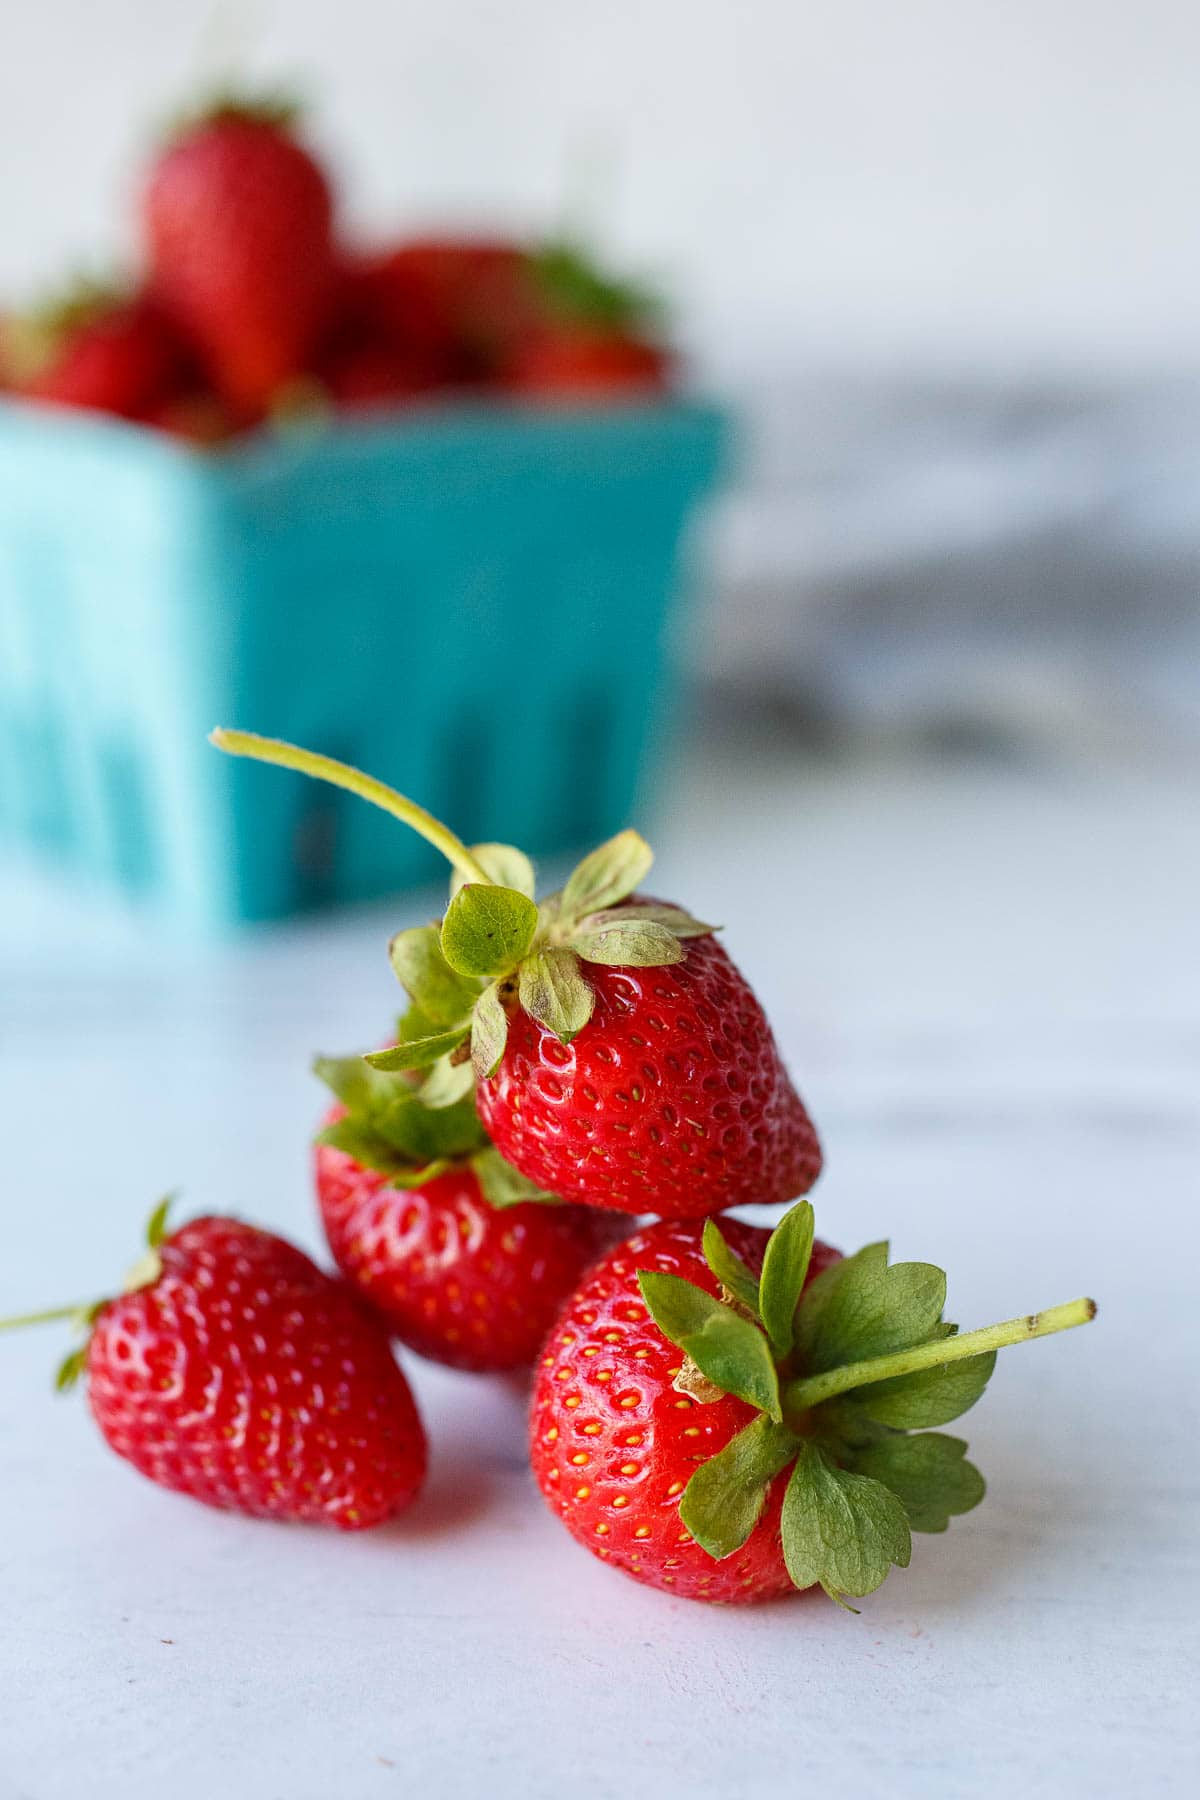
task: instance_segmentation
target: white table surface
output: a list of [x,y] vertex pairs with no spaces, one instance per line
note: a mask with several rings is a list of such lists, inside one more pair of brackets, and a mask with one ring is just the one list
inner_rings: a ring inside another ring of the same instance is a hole
[[[709,1610],[639,1588],[579,1550],[540,1504],[525,1468],[520,1384],[455,1376],[408,1359],[433,1442],[432,1477],[414,1512],[360,1538],[240,1521],[155,1490],[104,1450],[79,1399],[54,1402],[46,1384],[62,1339],[50,1329],[0,1343],[0,1795],[3,1800],[372,1800],[376,1796],[776,1796],[1127,1796],[1192,1792],[1198,1599],[1195,1341],[1200,1064],[1195,770],[1017,771],[862,765],[800,773],[783,758],[703,758],[658,826],[659,888],[728,923],[727,942],[759,986],[828,1143],[828,1171],[815,1197],[820,1230],[848,1247],[890,1232],[898,1253],[947,1265],[953,1315],[969,1326],[1093,1291],[1102,1313],[1089,1330],[1005,1353],[988,1397],[960,1426],[991,1485],[982,1509],[928,1539],[855,1619],[812,1597],[757,1610]],[[305,1146],[321,1097],[304,1068],[311,1050],[357,1048],[394,1007],[383,931],[419,913],[417,902],[251,938],[217,952],[170,943],[22,878],[0,890],[0,1091],[5,1121],[0,1312],[100,1292],[126,1265],[153,1197],[178,1183],[190,1208],[237,1210],[316,1246]]]

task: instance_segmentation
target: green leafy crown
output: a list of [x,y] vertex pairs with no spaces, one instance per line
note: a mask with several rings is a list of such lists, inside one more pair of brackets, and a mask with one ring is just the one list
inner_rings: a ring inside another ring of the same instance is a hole
[[566,323],[616,331],[650,332],[662,329],[664,312],[660,297],[641,285],[608,277],[581,245],[565,239],[544,244],[532,254],[531,265],[541,296],[552,316]]
[[[475,1111],[471,1062],[455,1066],[445,1054],[425,1069],[393,1073],[378,1070],[358,1055],[346,1057],[316,1057],[312,1068],[344,1107],[341,1116],[318,1132],[316,1142],[348,1153],[359,1163],[386,1176],[390,1185],[401,1189],[422,1187],[456,1164],[470,1164],[486,1200],[499,1209],[529,1201],[554,1202],[556,1198],[527,1181],[490,1143]],[[401,1045],[429,1032],[429,1019],[414,1006],[398,1021],[397,1038]]]
[[888,1245],[875,1243],[826,1269],[805,1288],[815,1232],[812,1206],[804,1200],[788,1212],[767,1242],[760,1279],[739,1258],[712,1219],[704,1226],[704,1253],[722,1291],[719,1299],[680,1277],[657,1271],[638,1275],[642,1294],[657,1326],[686,1356],[675,1386],[702,1402],[732,1394],[756,1409],[756,1417],[693,1474],[679,1502],[682,1522],[711,1557],[723,1559],[742,1547],[758,1524],[773,1482],[790,1467],[780,1520],[786,1568],[797,1589],[818,1585],[841,1605],[878,1589],[892,1567],[909,1565],[912,1532],[944,1532],[951,1516],[971,1510],[984,1497],[984,1478],[965,1457],[965,1441],[931,1429],[954,1420],[977,1402],[991,1376],[997,1348],[1083,1322],[1095,1315],[1088,1300],[961,1336],[942,1318],[947,1282],[942,1269],[923,1263],[888,1264]]
[[457,870],[452,878],[450,902],[441,924],[402,930],[389,945],[393,969],[412,1002],[399,1043],[365,1057],[374,1072],[390,1074],[428,1070],[422,1088],[427,1106],[452,1106],[469,1093],[473,1080],[494,1074],[506,1046],[509,1007],[519,1005],[567,1044],[588,1024],[596,999],[583,965],[653,966],[677,963],[684,956],[683,941],[715,930],[677,907],[630,900],[654,861],[650,847],[636,831],[626,829],[580,862],[561,890],[536,904],[533,866],[521,850],[502,844],[474,845],[470,854],[489,878],[488,883],[465,881]]

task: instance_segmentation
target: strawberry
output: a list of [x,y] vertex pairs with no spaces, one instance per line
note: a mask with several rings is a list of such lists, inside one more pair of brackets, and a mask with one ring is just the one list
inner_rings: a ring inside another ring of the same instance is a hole
[[635,831],[624,831],[583,860],[560,891],[536,905],[532,864],[511,845],[467,846],[413,802],[345,765],[254,734],[218,730],[211,739],[218,747],[321,777],[370,799],[414,827],[449,858],[455,870],[450,903],[440,927],[399,934],[392,944],[392,963],[425,1024],[399,1044],[366,1057],[377,1071],[438,1068],[448,1081],[469,1054],[476,1074],[478,1113],[498,1153],[534,1186],[572,1202],[635,1213],[701,1217],[744,1202],[776,1203],[808,1190],[821,1170],[820,1146],[757,1000],[706,924],[676,906],[630,898],[654,861],[650,848]]
[[332,198],[323,172],[291,133],[294,114],[290,108],[221,102],[184,128],[160,155],[149,175],[141,204],[155,292],[200,353],[221,396],[236,409],[256,412],[270,407],[287,383],[306,369],[331,307],[337,276],[332,233]]
[[[680,961],[652,967],[590,966],[587,978],[594,999],[590,1019],[569,1042],[519,1003],[507,1005],[507,1039],[499,1062],[477,1085],[480,1118],[504,1157],[529,1178],[552,1191],[626,1212],[678,1217],[701,1215],[742,1203],[780,1201],[809,1190],[821,1171],[821,1153],[811,1122],[782,1065],[770,1027],[748,984],[713,935],[688,940]],[[686,916],[673,907],[653,907],[663,919]]]
[[540,333],[518,351],[508,371],[507,382],[513,389],[542,397],[592,398],[621,393],[653,393],[662,391],[668,384],[671,360],[661,348],[621,332],[582,328],[570,328]]
[[496,370],[510,345],[535,328],[542,318],[526,252],[506,241],[432,238],[408,241],[360,264],[354,277],[354,304],[366,333],[376,335],[425,366],[440,367],[446,380],[475,380]]
[[139,419],[168,402],[180,389],[187,374],[185,353],[159,310],[145,299],[85,285],[58,301],[6,324],[3,336],[3,358],[12,388],[28,398]]
[[649,336],[658,322],[659,307],[653,297],[638,287],[610,280],[578,247],[565,243],[542,245],[531,259],[532,284],[540,302],[541,316],[536,326],[514,343],[504,373],[508,387],[543,398],[590,398],[661,391],[668,383],[671,359]]
[[636,1579],[684,1598],[747,1604],[819,1584],[839,1604],[877,1589],[893,1565],[908,1566],[912,1531],[938,1532],[982,1499],[985,1486],[960,1439],[929,1430],[965,1412],[984,1392],[998,1347],[1086,1322],[1096,1311],[1087,1300],[959,1337],[942,1318],[946,1277],[930,1264],[887,1265],[887,1245],[875,1244],[847,1259],[814,1240],[812,1207],[801,1201],[771,1234],[733,1221],[661,1222],[628,1239],[592,1269],[551,1330],[531,1401],[531,1453],[535,1477],[551,1509],[586,1548]]
[[613,1239],[608,1222],[592,1210],[556,1204],[521,1180],[488,1145],[468,1094],[428,1106],[411,1076],[381,1074],[355,1058],[317,1060],[316,1069],[342,1102],[329,1115],[315,1147],[316,1189],[326,1236],[339,1268],[400,1340],[426,1357],[464,1369],[495,1372],[531,1364],[558,1308],[586,1267]]
[[266,1517],[358,1529],[381,1523],[410,1503],[422,1484],[426,1457],[424,1434],[408,1384],[392,1357],[385,1334],[345,1286],[321,1273],[304,1254],[279,1238],[229,1218],[201,1217],[164,1236],[166,1202],[150,1220],[147,1249],[123,1294],[80,1311],[39,1315],[43,1318],[75,1316],[91,1328],[88,1341],[62,1365],[60,1387],[87,1371],[90,1408],[108,1444],[151,1480],[214,1506]]

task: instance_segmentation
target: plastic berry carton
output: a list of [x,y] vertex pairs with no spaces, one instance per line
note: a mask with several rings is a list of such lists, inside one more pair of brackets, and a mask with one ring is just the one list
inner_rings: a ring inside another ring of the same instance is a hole
[[205,736],[219,722],[291,739],[370,769],[446,818],[469,840],[500,836],[544,853],[596,839],[629,821],[649,755],[675,697],[665,630],[685,570],[684,527],[721,465],[722,416],[703,404],[672,402],[581,411],[453,407],[197,452],[162,435],[109,420],[0,402],[0,843],[37,847],[72,874],[147,898],[192,927],[211,928],[373,897],[436,877],[438,860],[417,838],[346,794],[214,753]]

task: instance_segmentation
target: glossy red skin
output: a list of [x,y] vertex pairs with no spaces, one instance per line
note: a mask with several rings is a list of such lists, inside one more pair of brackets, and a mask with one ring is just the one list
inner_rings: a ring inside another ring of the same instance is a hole
[[339,1268],[403,1343],[432,1360],[474,1371],[503,1371],[531,1364],[559,1307],[586,1269],[613,1241],[612,1224],[588,1209],[532,1203],[497,1210],[486,1203],[472,1168],[459,1164],[418,1189],[401,1190],[342,1151],[318,1144],[315,1153],[317,1195],[327,1239]]
[[655,968],[586,966],[597,1000],[592,1018],[568,1047],[518,1006],[511,1008],[506,1049],[497,1072],[478,1086],[477,1105],[484,1127],[505,1158],[536,1184],[571,1201],[632,1213],[699,1218],[740,1204],[785,1202],[808,1191],[821,1171],[821,1152],[814,1129],[780,1059],[771,1029],[754,994],[714,936],[687,940],[681,963]]
[[162,318],[150,307],[135,303],[115,307],[69,330],[52,362],[19,388],[28,397],[57,404],[107,412],[131,419],[141,418],[177,392],[185,377],[187,358]]
[[323,173],[303,148],[281,127],[248,117],[224,115],[198,127],[171,145],[154,165],[143,198],[143,222],[150,255],[154,292],[200,353],[219,392],[235,409],[253,412],[269,406],[281,387],[307,367],[330,312],[338,279],[332,237],[332,198]]
[[[743,1605],[794,1593],[784,1562],[778,1521],[788,1472],[774,1481],[761,1520],[741,1550],[717,1562],[689,1535],[679,1515],[679,1500],[693,1472],[756,1416],[754,1409],[729,1395],[703,1405],[672,1388],[682,1353],[653,1325],[639,1291],[636,1272],[658,1270],[679,1276],[715,1295],[720,1288],[702,1255],[700,1221],[659,1222],[628,1238],[593,1268],[556,1320],[535,1378],[530,1427],[531,1459],[536,1480],[549,1506],[580,1544],[633,1578],[682,1598]],[[720,1229],[737,1252],[757,1273],[769,1232],[724,1218]],[[841,1255],[820,1241],[813,1249],[809,1281]]]
[[535,336],[518,350],[508,374],[509,385],[520,391],[546,397],[593,398],[632,392],[661,392],[668,384],[671,360],[662,349],[619,332],[577,326],[545,331]]
[[96,1323],[87,1352],[90,1407],[109,1445],[153,1481],[216,1507],[263,1517],[360,1529],[378,1524],[408,1506],[422,1484],[426,1462],[425,1437],[410,1389],[391,1352],[386,1334],[345,1285],[323,1274],[293,1245],[237,1221],[209,1217],[190,1222],[161,1245],[162,1273],[153,1285],[109,1302]]

